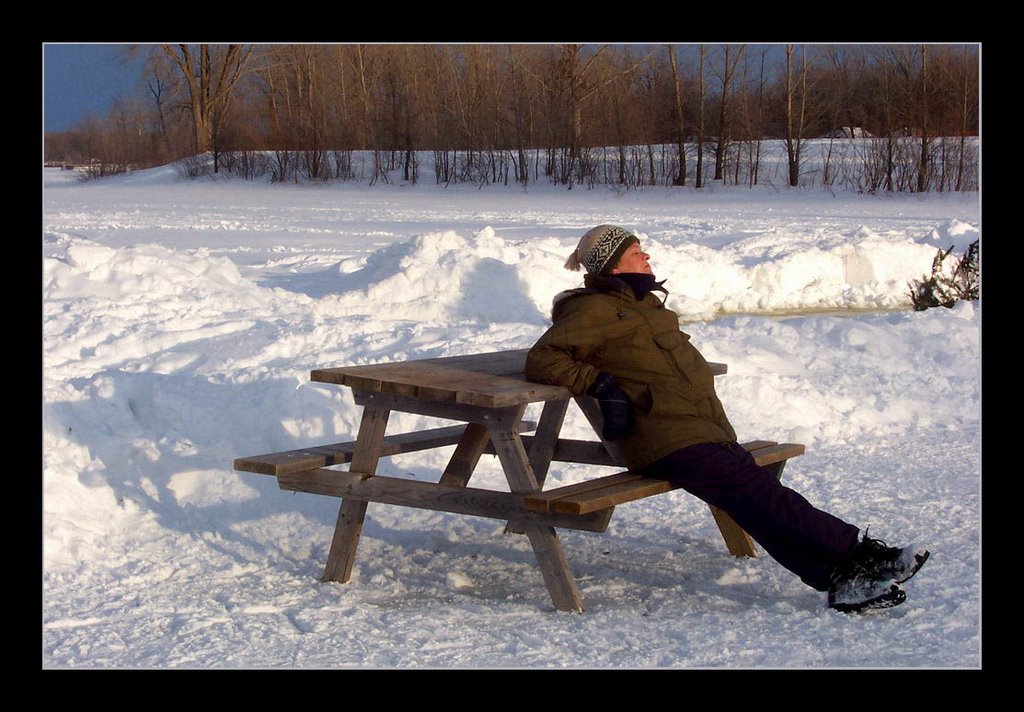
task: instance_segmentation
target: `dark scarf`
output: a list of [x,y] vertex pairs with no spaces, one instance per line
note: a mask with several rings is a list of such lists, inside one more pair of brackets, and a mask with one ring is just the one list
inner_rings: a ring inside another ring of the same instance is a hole
[[664,281],[658,282],[653,274],[642,273],[622,273],[614,275],[614,278],[620,280],[633,290],[637,300],[643,300],[647,294],[653,291],[660,291],[668,294],[667,290],[663,287]]

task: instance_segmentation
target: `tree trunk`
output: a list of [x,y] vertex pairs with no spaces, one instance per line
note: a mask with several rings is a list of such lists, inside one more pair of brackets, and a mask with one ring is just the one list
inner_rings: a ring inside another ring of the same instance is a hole
[[929,125],[928,84],[927,45],[921,45],[921,70],[922,74],[921,85],[921,107],[920,111],[921,143],[920,160],[918,169],[917,192],[926,192],[928,185],[928,173],[930,169]]
[[794,187],[798,185],[799,169],[799,164],[794,144],[793,129],[793,106],[794,92],[792,74],[793,45],[787,45],[785,49],[786,59],[786,126],[785,143],[787,152],[788,182],[790,186]]
[[668,49],[674,92],[676,127],[676,136],[678,152],[679,171],[672,182],[674,186],[684,186],[686,182],[685,132],[685,123],[675,50],[674,46],[669,45]]
[[705,97],[704,66],[706,49],[704,45],[700,45],[699,54],[699,109],[698,132],[697,161],[695,179],[695,187],[699,189],[703,187],[703,152],[705,137],[705,125],[704,121]]
[[239,45],[227,45],[222,59],[218,64],[211,53],[209,44],[200,45],[198,67],[189,45],[179,44],[176,49],[164,44],[161,48],[177,65],[185,81],[189,96],[189,105],[193,126],[194,149],[198,154],[211,150],[214,143],[213,133],[221,114],[226,111],[234,86],[242,75],[251,50]]
[[728,45],[723,45],[723,62],[722,91],[719,109],[718,132],[715,161],[715,180],[724,180],[724,167],[725,153],[728,140],[727,118],[728,114],[727,104],[732,75],[739,60],[743,53],[743,48],[741,45],[730,67],[730,57],[733,49]]

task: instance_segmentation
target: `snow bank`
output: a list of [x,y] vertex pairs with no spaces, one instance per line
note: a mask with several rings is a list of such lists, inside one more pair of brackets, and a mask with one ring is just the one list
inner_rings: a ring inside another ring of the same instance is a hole
[[824,446],[891,439],[896,433],[928,428],[947,433],[978,426],[979,411],[963,405],[980,403],[980,306],[962,301],[952,310],[931,310],[924,312],[898,312],[858,317],[802,317],[778,321],[749,317],[734,317],[699,328],[700,347],[707,358],[730,364],[729,373],[720,380],[719,393],[730,408],[735,427],[749,439],[760,436]]
[[885,238],[868,228],[860,227],[851,234],[823,236],[812,242],[802,239],[786,240],[783,236],[760,235],[736,241],[719,249],[684,243],[685,235],[675,244],[649,240],[646,244],[659,273],[671,276],[666,285],[673,295],[669,303],[687,319],[708,319],[722,313],[770,313],[802,311],[901,309],[910,305],[908,283],[929,273],[935,251],[918,240]]
[[435,320],[453,322],[472,321],[490,323],[542,322],[555,286],[568,283],[545,256],[544,247],[558,244],[550,239],[538,244],[515,243],[496,237],[492,228],[488,227],[468,239],[452,231],[426,234],[381,250],[360,261],[364,264],[355,270],[349,260],[337,266],[338,309],[350,314],[373,314],[389,319]]
[[[797,240],[785,248],[758,235],[716,249],[692,242],[687,234],[655,239],[638,230],[657,274],[664,276],[670,293],[669,304],[686,320],[710,319],[724,313],[770,314],[800,311],[903,309],[910,305],[908,283],[929,273],[935,253],[929,243],[934,238],[888,240],[863,227],[850,236],[834,236],[810,245]],[[345,259],[325,270],[274,283],[312,295],[336,297],[325,301],[325,308],[335,307],[340,313],[374,315],[388,319],[542,323],[547,318],[553,293],[581,285],[583,275],[563,270],[562,264],[576,242],[549,238],[524,241],[499,238],[492,227],[486,227],[470,237],[452,230],[421,235],[363,256]]]

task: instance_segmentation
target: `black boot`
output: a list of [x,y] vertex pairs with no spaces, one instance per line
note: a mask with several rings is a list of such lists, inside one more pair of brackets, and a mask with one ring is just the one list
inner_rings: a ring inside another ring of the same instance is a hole
[[831,577],[831,584],[828,594],[828,607],[847,612],[892,607],[905,601],[906,595],[898,585],[912,577],[923,565],[930,555],[928,550],[918,545],[914,545],[903,548],[889,547],[882,541],[865,536],[857,545],[849,558],[837,566]]

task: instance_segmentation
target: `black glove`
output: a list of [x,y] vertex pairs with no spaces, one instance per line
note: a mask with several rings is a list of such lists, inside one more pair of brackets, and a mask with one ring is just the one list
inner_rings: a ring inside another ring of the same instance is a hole
[[628,433],[632,423],[632,406],[627,396],[621,389],[610,374],[601,373],[586,393],[598,400],[604,423],[602,433],[603,438],[610,441],[620,439]]

